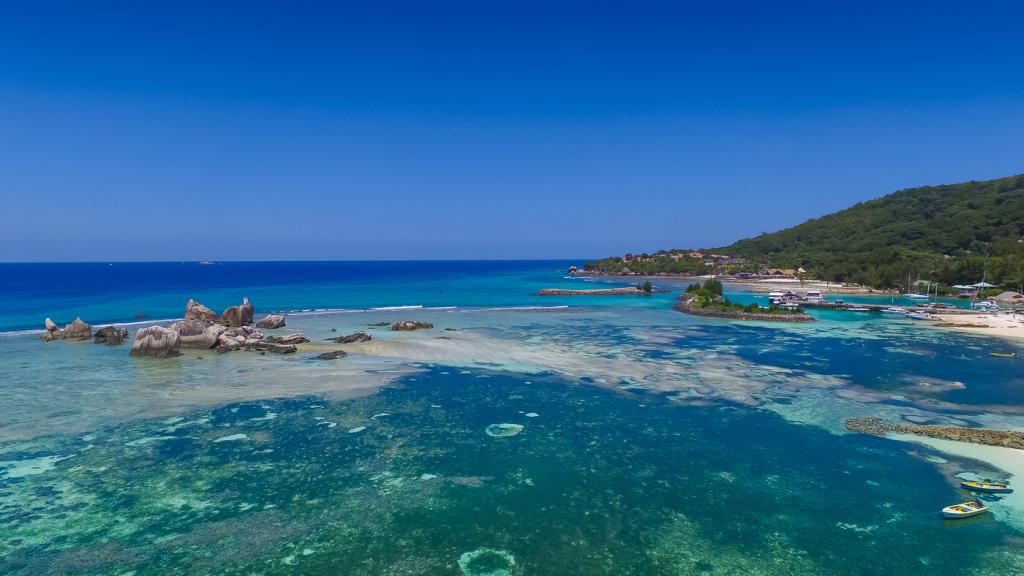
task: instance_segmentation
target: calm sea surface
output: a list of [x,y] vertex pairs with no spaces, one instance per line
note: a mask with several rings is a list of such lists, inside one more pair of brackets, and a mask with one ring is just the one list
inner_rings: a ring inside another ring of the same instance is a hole
[[[769,325],[689,317],[670,309],[685,280],[654,280],[675,293],[616,297],[538,297],[541,287],[593,287],[597,281],[567,278],[568,261],[358,262],[54,264],[0,265],[0,574],[450,575],[917,574],[1024,574],[1024,494],[988,498],[993,512],[970,521],[943,521],[940,508],[970,498],[957,487],[961,478],[1009,478],[1024,473],[1024,456],[1009,449],[956,448],[846,433],[843,418],[865,415],[906,422],[1024,430],[1024,378],[1018,362],[989,355],[1020,348],[1013,342],[949,332],[875,314],[821,313],[813,324]],[[313,342],[292,356],[194,351],[166,360],[131,358],[125,346],[38,340],[43,319],[138,326],[179,318],[190,296],[219,311],[245,297],[254,302],[257,318],[270,311],[286,312],[288,326],[276,334],[301,331]],[[374,336],[338,361],[315,360],[318,353],[339,348],[326,338],[361,330]],[[400,320],[432,321],[435,329],[403,333],[369,325]],[[764,298],[727,285],[728,295],[741,302]]]

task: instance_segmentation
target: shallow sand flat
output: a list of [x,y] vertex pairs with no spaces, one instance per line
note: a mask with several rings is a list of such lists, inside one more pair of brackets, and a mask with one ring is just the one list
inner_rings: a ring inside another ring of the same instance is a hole
[[[1015,489],[1014,493],[1007,495],[978,495],[982,500],[990,504],[992,514],[1024,533],[1024,478],[1024,451],[1015,449],[954,441],[910,434],[889,434],[885,437],[903,441],[920,443],[952,455],[969,458],[990,464],[1008,473],[1006,478]],[[963,479],[977,479],[972,477]]]
[[984,314],[972,314],[970,315],[950,315],[940,316],[941,320],[939,323],[929,323],[925,326],[937,329],[945,329],[956,331],[1016,340],[1019,341],[1024,340],[1024,317],[1017,314],[1002,315]]

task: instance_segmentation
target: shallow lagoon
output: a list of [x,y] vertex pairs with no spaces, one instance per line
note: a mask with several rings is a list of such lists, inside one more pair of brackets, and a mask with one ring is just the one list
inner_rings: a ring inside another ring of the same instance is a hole
[[[481,548],[505,552],[515,559],[510,574],[887,573],[1004,573],[1009,561],[1021,565],[1019,533],[990,518],[958,526],[942,522],[933,511],[958,495],[929,461],[906,454],[905,444],[855,435],[836,436],[812,427],[794,426],[768,412],[735,406],[682,407],[669,402],[570,384],[554,376],[531,377],[530,384],[519,374],[451,370],[437,366],[366,398],[333,402],[312,398],[233,404],[168,420],[149,420],[100,429],[86,437],[38,440],[30,452],[7,453],[6,458],[61,456],[53,471],[4,480],[0,494],[5,532],[3,572],[15,574],[133,573],[312,574],[458,574],[460,556]],[[516,436],[492,437],[485,432],[495,422],[524,426]]]
[[[713,574],[892,574],[1004,574],[1024,571],[1024,505],[1017,496],[994,501],[993,514],[968,522],[944,522],[936,511],[966,496],[957,489],[957,475],[999,477],[1005,473],[985,463],[911,442],[846,434],[841,419],[866,414],[904,421],[1024,429],[1022,383],[1016,363],[988,357],[989,349],[1014,344],[927,329],[908,322],[829,317],[808,326],[741,324],[685,316],[670,310],[671,296],[553,300],[531,296],[532,287],[568,282],[558,272],[530,266],[493,277],[483,306],[457,303],[468,288],[447,275],[424,284],[456,300],[457,307],[296,313],[289,316],[287,331],[301,330],[315,342],[290,356],[195,353],[164,361],[131,359],[126,348],[67,342],[44,344],[29,335],[0,336],[5,416],[0,422],[0,569],[1,574]],[[349,357],[331,363],[312,359],[320,351],[337,347],[323,339],[399,318],[435,322],[436,330],[411,333],[373,329],[374,341],[348,347]],[[386,290],[389,299],[415,302],[424,283]],[[326,299],[337,285],[299,290]],[[114,302],[94,303],[113,314]]]

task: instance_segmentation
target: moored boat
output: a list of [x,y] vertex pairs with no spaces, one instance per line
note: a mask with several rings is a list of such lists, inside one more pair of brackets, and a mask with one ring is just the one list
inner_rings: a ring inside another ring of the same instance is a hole
[[1013,493],[1013,489],[1004,483],[992,482],[988,480],[983,481],[962,481],[960,484],[961,488],[972,491],[981,492],[1003,494]]
[[995,352],[991,352],[990,355],[994,357],[1011,358],[1016,358],[1016,353],[1007,353]]
[[905,317],[914,320],[933,320],[936,318],[928,313],[922,312],[909,312],[905,314]]
[[980,515],[988,511],[988,506],[978,501],[971,501],[954,505],[948,506],[942,509],[942,513],[945,518],[952,519],[968,518]]

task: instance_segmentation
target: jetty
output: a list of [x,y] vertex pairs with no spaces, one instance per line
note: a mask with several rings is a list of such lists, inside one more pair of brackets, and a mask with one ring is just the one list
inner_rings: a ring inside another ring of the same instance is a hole
[[653,293],[664,293],[669,291],[663,290],[654,290],[646,291],[640,288],[631,287],[625,288],[587,289],[557,289],[553,288],[543,289],[537,293],[541,296],[576,296],[595,295],[599,296],[612,295],[649,295]]
[[1010,431],[1002,431],[983,429],[929,425],[897,424],[886,423],[881,418],[873,417],[848,418],[844,423],[847,430],[878,436],[885,436],[888,432],[920,435],[935,438],[1018,449],[1024,449],[1024,432]]
[[924,312],[937,315],[955,315],[978,314],[978,310],[955,308],[940,308],[921,306],[901,306],[890,304],[873,304],[826,301],[786,300],[806,309],[819,309],[847,311],[853,308],[859,309],[853,311],[881,312],[889,308],[898,307],[902,308],[907,312]]

